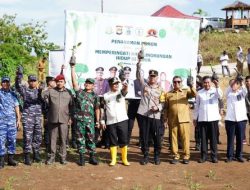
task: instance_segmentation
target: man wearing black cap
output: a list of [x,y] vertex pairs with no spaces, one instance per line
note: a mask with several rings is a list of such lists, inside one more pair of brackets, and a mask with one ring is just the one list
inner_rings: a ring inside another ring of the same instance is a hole
[[86,148],[90,154],[89,163],[94,165],[98,165],[98,161],[95,157],[96,152],[95,137],[95,127],[99,128],[100,124],[100,104],[98,96],[94,92],[94,86],[95,80],[91,78],[87,78],[84,85],[85,89],[80,89],[76,80],[75,67],[74,65],[71,65],[71,71],[72,83],[74,90],[76,94],[76,99],[75,114],[77,130],[78,149],[80,157],[79,160],[79,165],[84,167],[85,163],[84,155],[86,152]]
[[137,79],[139,79],[142,86],[141,101],[138,109],[138,113],[142,119],[142,136],[141,149],[144,155],[144,156],[140,163],[145,166],[149,161],[149,137],[152,136],[154,143],[154,162],[157,166],[161,163],[159,157],[161,150],[161,138],[160,134],[161,120],[162,103],[160,103],[160,98],[163,92],[163,91],[157,82],[158,78],[158,72],[155,70],[150,70],[149,75],[148,82],[145,83],[144,79],[141,75],[141,60],[138,54],[139,60],[137,64],[137,69],[136,73]]
[[29,75],[28,78],[28,87],[21,85],[21,78],[17,74],[15,84],[17,90],[21,95],[23,98],[24,102],[22,118],[23,130],[23,149],[25,157],[24,158],[24,163],[27,165],[31,165],[30,154],[33,150],[33,160],[37,162],[40,162],[41,160],[39,152],[41,143],[42,141],[42,128],[41,124],[42,118],[42,103],[41,94],[42,90],[37,88],[38,84],[37,81],[37,77],[33,75]]
[[[109,79],[110,91],[104,94],[104,98],[106,109],[106,122],[110,143],[111,163],[108,165],[113,166],[116,164],[117,160],[117,146],[121,146],[122,158],[122,163],[126,166],[130,165],[130,164],[127,159],[127,148],[128,143],[127,139],[128,135],[128,120],[125,101],[125,97],[127,93],[128,88],[127,83],[122,83],[123,86],[121,90],[119,90],[119,86],[120,80],[116,77]],[[105,121],[102,121],[102,125],[103,123]]]
[[95,69],[96,73],[95,84],[94,92],[99,96],[104,94],[104,90],[108,88],[108,84],[107,80],[103,79],[103,75],[104,69],[103,67],[99,67]]
[[13,158],[16,151],[16,137],[17,129],[20,125],[20,120],[19,105],[16,94],[12,91],[10,89],[10,78],[6,76],[4,76],[1,80],[1,84],[2,88],[0,90],[0,168],[1,170],[4,166],[4,157],[6,153],[6,149],[7,147],[8,159],[8,165],[15,166],[17,165],[17,163]]

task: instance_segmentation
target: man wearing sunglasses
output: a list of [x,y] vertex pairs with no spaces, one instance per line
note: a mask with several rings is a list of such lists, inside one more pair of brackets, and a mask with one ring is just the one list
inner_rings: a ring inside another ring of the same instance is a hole
[[137,78],[140,82],[142,87],[141,96],[141,101],[137,112],[141,118],[141,136],[142,134],[141,143],[141,149],[144,156],[140,163],[142,165],[148,164],[149,160],[149,139],[151,135],[154,143],[154,161],[155,165],[159,165],[160,161],[159,157],[161,150],[161,136],[160,134],[161,120],[160,120],[162,108],[162,103],[160,103],[160,97],[163,92],[162,88],[157,84],[158,78],[158,72],[155,70],[150,70],[148,80],[146,83],[141,75],[141,60],[138,55],[139,60],[137,64],[137,69],[136,74]]
[[178,136],[179,138],[180,136],[183,147],[183,161],[184,165],[189,163],[190,153],[190,117],[188,99],[192,98],[196,96],[196,91],[193,87],[193,85],[192,81],[188,83],[189,89],[182,89],[182,78],[178,76],[174,76],[173,79],[173,90],[165,94],[165,102],[166,100],[165,109],[166,117],[168,120],[168,124],[170,129],[171,135],[171,142],[172,147],[171,147],[173,155],[173,159],[170,164],[176,164],[179,162],[180,156],[178,152]]

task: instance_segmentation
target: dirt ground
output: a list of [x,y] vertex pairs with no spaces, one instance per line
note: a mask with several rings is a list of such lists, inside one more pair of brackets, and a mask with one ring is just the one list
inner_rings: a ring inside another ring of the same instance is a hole
[[[197,163],[199,156],[199,152],[194,151],[193,132],[193,126],[191,129],[191,161],[189,165],[185,165],[181,163],[172,166],[169,162],[171,157],[168,147],[168,134],[166,130],[161,159],[161,164],[157,166],[151,163],[145,166],[140,166],[139,161],[142,157],[140,150],[136,145],[138,141],[138,128],[135,126],[132,139],[132,143],[130,147],[128,156],[131,166],[126,167],[119,163],[114,167],[109,167],[108,164],[110,157],[108,149],[97,149],[100,166],[94,166],[87,163],[85,167],[81,167],[76,164],[78,157],[76,150],[68,149],[68,159],[69,163],[66,166],[59,163],[49,166],[42,163],[36,163],[31,166],[24,166],[21,143],[22,130],[18,134],[17,158],[20,162],[18,167],[11,167],[7,166],[0,171],[0,189],[21,189],[25,190],[30,189],[60,189],[64,190],[73,189],[82,189],[93,190],[97,189],[114,190],[126,189],[137,190],[148,189],[152,190],[171,189],[181,190],[188,189],[194,190],[203,189],[227,190],[232,189],[250,189],[250,181],[248,178],[250,167],[250,163],[246,161],[245,163],[233,162],[228,164],[224,162],[226,151],[226,139],[224,127],[221,128],[221,134],[220,139],[222,144],[218,146],[219,150],[219,164],[214,164],[210,162],[202,164]],[[248,158],[250,151],[250,146],[244,144],[244,158]],[[44,148],[41,154],[45,160]],[[151,147],[151,161],[153,161],[152,149]],[[248,140],[248,132],[247,137]]]
[[[176,165],[172,165],[168,162],[172,159],[168,146],[168,131],[166,129],[161,157],[161,164],[157,166],[152,163],[142,167],[139,162],[142,157],[141,152],[137,145],[138,139],[138,128],[136,124],[133,131],[131,143],[129,149],[128,156],[131,166],[124,166],[119,163],[114,167],[109,167],[110,155],[108,149],[97,149],[97,155],[100,161],[100,165],[94,166],[87,163],[85,167],[81,167],[76,164],[78,157],[76,150],[72,149],[68,149],[68,165],[62,165],[59,163],[49,166],[42,163],[36,163],[31,166],[27,166],[23,164],[22,146],[22,131],[18,131],[17,154],[16,158],[19,162],[18,167],[11,167],[7,166],[0,171],[0,189],[15,189],[20,190],[37,189],[56,190],[54,189],[65,190],[77,189],[96,190],[162,190],[168,189],[171,190],[211,190],[246,190],[250,189],[250,181],[248,177],[250,169],[250,162],[239,163],[235,161],[231,163],[225,163],[226,151],[226,135],[224,125],[220,129],[220,140],[222,144],[218,145],[219,155],[219,163],[215,164],[208,162],[201,164],[197,163],[201,154],[194,150],[194,127],[191,127],[191,159],[190,164],[186,165],[180,163]],[[244,144],[244,158],[250,157],[250,146]],[[228,78],[221,79],[221,84],[223,92],[228,83]],[[42,152],[42,156],[45,161],[45,153],[43,147]],[[248,142],[249,136],[249,126],[246,133]],[[153,161],[153,150],[151,147],[151,161]]]

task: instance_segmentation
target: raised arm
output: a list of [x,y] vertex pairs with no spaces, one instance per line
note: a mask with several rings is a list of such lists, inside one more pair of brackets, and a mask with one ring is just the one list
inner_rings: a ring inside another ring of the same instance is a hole
[[141,85],[144,85],[144,79],[141,75],[141,59],[138,59],[138,62],[136,66],[137,66],[136,71],[136,78],[139,80]]
[[17,71],[15,81],[15,87],[18,93],[23,97],[24,97],[26,89],[26,87],[25,86],[21,84],[22,79],[22,75]]
[[79,90],[79,86],[77,82],[75,71],[75,65],[71,65],[71,76],[73,88],[76,92],[77,91]]

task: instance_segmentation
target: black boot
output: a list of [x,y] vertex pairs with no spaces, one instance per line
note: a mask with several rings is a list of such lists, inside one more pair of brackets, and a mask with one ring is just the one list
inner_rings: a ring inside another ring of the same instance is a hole
[[29,165],[30,166],[31,165],[30,154],[31,153],[25,153],[24,162],[25,165]]
[[0,156],[0,169],[3,169],[4,167],[4,163],[5,165],[4,160],[4,155],[2,156]]
[[160,165],[160,163],[159,154],[155,154],[154,157],[154,161],[155,165]]
[[85,163],[84,154],[80,153],[79,157],[79,161],[78,165],[81,166],[85,166]]
[[41,157],[40,159],[40,154],[37,150],[36,153],[34,150],[33,155],[33,161],[38,162],[38,163],[42,161]]
[[143,158],[140,162],[141,165],[145,165],[148,164],[149,160],[149,158],[148,153],[144,153],[144,157]]
[[91,154],[89,159],[89,163],[93,165],[98,165],[99,163],[95,156]]
[[8,165],[11,166],[17,166],[18,164],[18,162],[14,160],[14,155],[13,154],[9,154],[8,157]]

